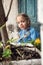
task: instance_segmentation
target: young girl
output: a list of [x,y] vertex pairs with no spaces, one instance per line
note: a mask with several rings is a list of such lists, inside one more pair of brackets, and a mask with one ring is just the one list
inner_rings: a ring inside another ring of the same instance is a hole
[[25,43],[30,41],[33,40],[34,40],[39,37],[39,35],[35,29],[30,26],[30,22],[31,23],[29,16],[28,18],[28,15],[24,14],[19,14],[17,17],[17,22],[18,26],[21,30],[20,29],[19,34],[20,40],[19,38],[18,42],[25,42]]

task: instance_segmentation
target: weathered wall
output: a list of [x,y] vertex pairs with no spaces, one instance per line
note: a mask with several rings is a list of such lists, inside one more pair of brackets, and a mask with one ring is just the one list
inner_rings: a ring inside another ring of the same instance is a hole
[[43,23],[43,0],[38,0],[38,22]]
[[[14,24],[12,25],[16,26],[16,17],[18,13],[18,4],[17,0],[13,0],[13,2],[11,8],[10,15],[9,13],[8,19],[6,25],[7,26],[10,24]],[[4,11],[5,9],[5,14],[7,17],[7,13],[8,13],[11,0],[1,0],[3,1]],[[11,36],[16,37],[17,36],[13,31],[12,35],[11,33],[8,29],[8,26],[7,29],[9,38],[13,37]],[[15,28],[15,27],[14,26],[14,28]]]
[[[18,13],[18,5],[17,0],[13,0],[13,1],[10,13],[8,19],[7,24],[10,24],[13,23],[11,24],[15,23],[16,24],[15,20],[16,22],[16,17]],[[11,0],[3,0],[3,4],[5,12],[6,16],[7,15],[9,8]]]

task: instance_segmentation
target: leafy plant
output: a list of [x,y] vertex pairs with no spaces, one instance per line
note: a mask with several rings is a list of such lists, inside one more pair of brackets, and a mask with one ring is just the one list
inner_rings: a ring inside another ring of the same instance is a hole
[[41,50],[41,42],[40,38],[38,38],[35,40],[28,41],[29,45],[31,43],[32,44],[37,48],[40,50]]
[[6,58],[6,59],[11,57],[12,52],[11,51],[7,46],[3,52],[3,53],[2,57]]
[[34,43],[35,46],[40,50],[41,50],[41,40],[38,38],[37,38]]
[[12,39],[14,38],[10,39],[6,42],[9,43],[16,42],[18,40],[16,39]]

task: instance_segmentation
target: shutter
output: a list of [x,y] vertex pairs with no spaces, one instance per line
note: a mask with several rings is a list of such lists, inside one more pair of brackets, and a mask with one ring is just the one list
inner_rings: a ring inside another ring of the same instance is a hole
[[28,14],[29,18],[30,16],[31,22],[37,22],[37,0],[18,0],[18,12],[20,13],[24,13]]

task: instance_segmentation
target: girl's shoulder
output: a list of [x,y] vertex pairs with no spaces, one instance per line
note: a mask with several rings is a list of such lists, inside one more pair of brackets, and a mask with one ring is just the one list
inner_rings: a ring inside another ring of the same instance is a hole
[[30,28],[30,32],[34,32],[35,30],[35,28],[31,27]]

